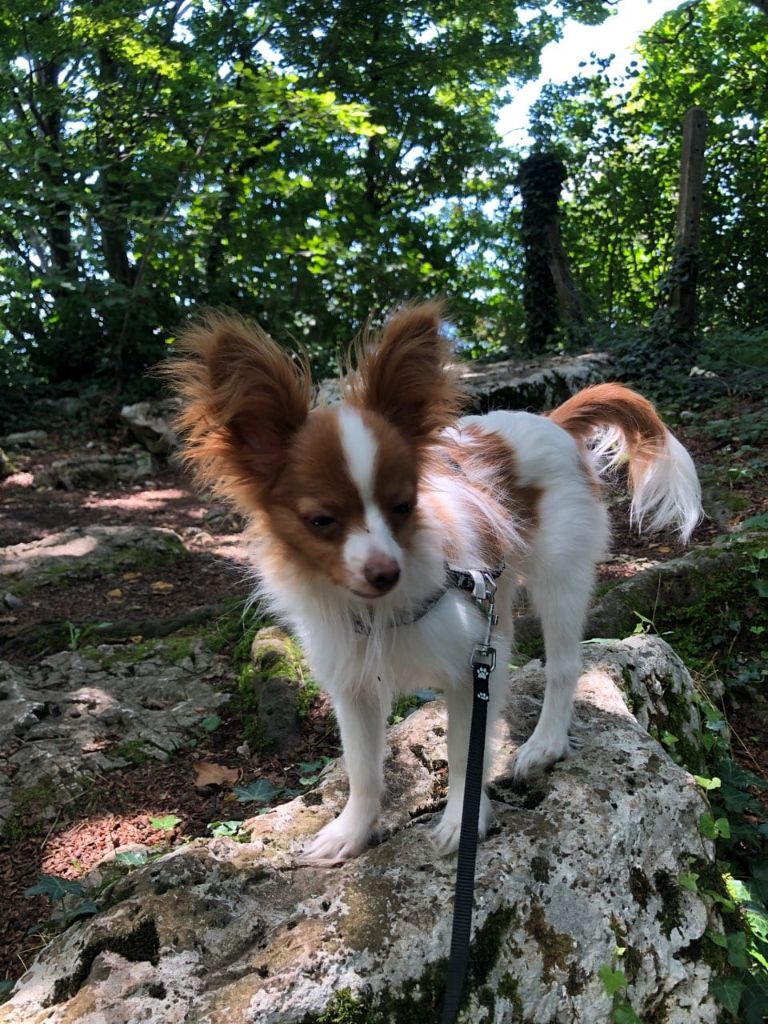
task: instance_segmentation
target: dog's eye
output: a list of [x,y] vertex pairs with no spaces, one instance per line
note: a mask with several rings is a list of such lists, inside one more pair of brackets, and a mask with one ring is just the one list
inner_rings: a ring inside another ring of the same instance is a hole
[[308,523],[313,529],[320,530],[328,529],[330,527],[336,525],[337,520],[330,516],[322,514],[318,514],[308,518]]
[[413,504],[410,502],[402,502],[394,506],[392,510],[395,515],[402,517],[408,516],[413,510]]

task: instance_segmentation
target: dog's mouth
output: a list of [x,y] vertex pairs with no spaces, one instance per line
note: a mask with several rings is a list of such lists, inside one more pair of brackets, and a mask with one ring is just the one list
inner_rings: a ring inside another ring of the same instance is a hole
[[358,597],[369,600],[377,600],[391,592],[392,586],[385,591],[372,588],[365,591],[357,589],[353,587],[346,588],[353,594]]

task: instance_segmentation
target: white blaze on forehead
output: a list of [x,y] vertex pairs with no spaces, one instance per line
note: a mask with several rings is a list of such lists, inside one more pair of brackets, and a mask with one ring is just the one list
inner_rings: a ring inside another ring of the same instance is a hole
[[372,431],[366,426],[357,410],[342,407],[339,411],[339,424],[342,449],[351,478],[357,488],[365,507],[373,503],[374,481],[374,470],[378,445]]
[[344,545],[345,564],[354,572],[361,572],[369,558],[377,553],[387,555],[399,561],[401,550],[394,538],[383,513],[374,499],[375,475],[378,447],[377,439],[356,410],[344,407],[339,410],[339,424],[341,445],[351,479],[358,489],[364,509],[364,527],[351,531]]

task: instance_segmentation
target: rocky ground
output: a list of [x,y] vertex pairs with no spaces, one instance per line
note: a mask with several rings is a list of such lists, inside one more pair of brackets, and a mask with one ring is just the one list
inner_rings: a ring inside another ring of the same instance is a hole
[[[248,591],[247,544],[236,516],[193,491],[173,461],[136,443],[124,428],[90,434],[83,421],[51,413],[41,426],[46,434],[5,440],[6,475],[0,486],[0,712],[0,873],[5,895],[0,911],[0,978],[15,979],[25,970],[51,930],[51,917],[65,913],[49,887],[29,894],[41,876],[55,876],[74,885],[105,858],[141,863],[151,851],[167,851],[194,837],[235,835],[243,819],[311,787],[327,759],[337,754],[337,737],[325,698],[315,690],[295,650],[272,652],[301,690],[290,722],[278,726],[276,738],[289,737],[284,749],[267,740],[255,711],[250,643],[258,622],[242,613]],[[703,467],[709,519],[697,530],[696,545],[709,545],[715,536],[736,535],[744,522],[768,512],[760,471],[768,460],[764,434],[744,438],[745,406],[736,402],[725,408],[720,430],[701,431],[694,416],[681,418],[677,430]],[[601,592],[682,554],[673,537],[639,538],[627,528],[625,500],[617,493],[611,496],[615,554],[600,569]],[[718,644],[702,643],[701,678],[722,670],[760,672],[760,630],[750,597],[738,609],[739,625]],[[739,689],[728,706],[736,751],[745,767],[768,776],[768,728],[764,702],[747,702]],[[632,617],[626,632],[664,629],[663,600]]]

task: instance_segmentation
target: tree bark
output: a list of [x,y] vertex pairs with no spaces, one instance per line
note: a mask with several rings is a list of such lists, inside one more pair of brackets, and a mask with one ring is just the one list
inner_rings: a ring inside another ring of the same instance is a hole
[[675,326],[682,336],[691,336],[695,327],[697,311],[697,297],[696,292],[699,269],[700,224],[703,194],[704,156],[707,128],[707,114],[701,107],[692,107],[686,113],[684,120],[675,254],[672,273],[673,277],[671,300]]

